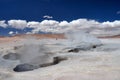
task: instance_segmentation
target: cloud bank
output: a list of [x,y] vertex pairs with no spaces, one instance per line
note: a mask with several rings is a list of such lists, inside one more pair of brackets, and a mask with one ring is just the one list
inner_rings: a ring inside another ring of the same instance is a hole
[[78,20],[69,21],[71,22],[66,21],[62,21],[50,20],[44,20],[40,22],[34,21],[18,20],[12,20],[6,21],[4,20],[0,21],[0,27],[5,27],[3,28],[11,27],[16,29],[20,29],[22,30],[26,28],[32,28],[31,32],[25,32],[28,33],[39,33],[40,31],[44,32],[59,33],[64,33],[68,31],[77,30],[81,30],[87,32],[91,34],[98,35],[116,35],[120,34],[120,20],[116,20],[112,22],[108,21],[104,22],[99,22],[95,20],[81,19],[76,19]]

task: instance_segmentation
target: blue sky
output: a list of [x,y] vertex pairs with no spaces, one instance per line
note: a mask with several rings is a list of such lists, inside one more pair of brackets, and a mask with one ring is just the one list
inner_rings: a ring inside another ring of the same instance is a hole
[[120,18],[120,15],[115,14],[120,10],[120,0],[0,0],[0,8],[1,12],[0,13],[0,19],[3,20],[17,19],[21,19],[31,21],[39,21],[43,20],[42,16],[47,15],[53,16],[55,20],[60,20],[58,21],[65,20],[70,21],[75,19],[82,18],[96,19],[102,21],[111,20],[109,21],[115,20]]
[[[96,20],[100,22],[108,21],[112,21],[119,20],[120,18],[120,0],[0,0],[0,20],[7,20],[5,21],[16,19],[16,20],[21,19],[19,20],[34,21],[42,21],[44,20],[43,16],[48,15],[53,17],[52,19],[57,21],[61,21],[65,20],[69,22],[73,20],[79,19],[82,18],[91,19]],[[0,34],[5,33],[6,31],[6,29],[4,29],[0,28]],[[9,31],[8,29],[7,31]],[[2,31],[3,30],[5,31]]]

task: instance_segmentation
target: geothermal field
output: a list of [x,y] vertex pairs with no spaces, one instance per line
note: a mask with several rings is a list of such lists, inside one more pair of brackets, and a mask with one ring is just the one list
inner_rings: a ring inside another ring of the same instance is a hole
[[107,37],[97,38],[93,36],[83,32],[69,32],[71,33],[61,34],[56,34],[34,35],[20,35],[9,37],[1,37],[0,40],[0,80],[120,80],[120,38],[118,37]]

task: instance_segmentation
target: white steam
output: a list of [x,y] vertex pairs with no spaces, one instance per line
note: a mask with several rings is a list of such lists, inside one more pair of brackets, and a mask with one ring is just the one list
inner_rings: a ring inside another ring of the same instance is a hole
[[34,40],[31,36],[29,39],[29,36],[25,42],[24,40],[24,45],[18,48],[16,51],[20,56],[20,63],[22,64],[26,63],[38,66],[38,65],[46,63],[49,63],[53,61],[53,53],[52,55],[49,49],[49,48],[44,45],[43,45],[41,41],[37,41],[35,38]]
[[61,49],[59,46],[58,51],[58,52],[63,50],[65,48],[75,49],[74,48],[90,49],[95,45],[96,46],[101,45],[101,44],[100,40],[99,40],[93,36],[90,35],[81,31],[69,31],[71,32],[67,32],[66,35],[67,39],[62,41],[63,40],[58,40],[58,43],[55,39],[55,42],[53,39],[52,41],[48,39],[44,39],[39,41],[35,39],[31,36],[28,36],[24,41],[23,43],[24,45],[20,47],[16,50],[16,54],[17,52],[20,56],[20,61],[23,65],[23,63],[27,63],[38,66],[38,65],[46,63],[49,63],[53,61],[53,55],[54,57],[56,53],[57,55],[57,51],[55,54],[55,50],[52,47],[52,45],[50,47],[50,44],[58,45],[56,44],[59,43],[62,47]]
[[82,32],[84,31],[79,31],[78,30],[74,31],[70,31],[65,34],[68,40],[70,41],[69,44],[71,44],[71,47],[80,48],[90,48],[95,45],[98,46],[96,45],[101,45],[101,41],[95,37],[87,33]]

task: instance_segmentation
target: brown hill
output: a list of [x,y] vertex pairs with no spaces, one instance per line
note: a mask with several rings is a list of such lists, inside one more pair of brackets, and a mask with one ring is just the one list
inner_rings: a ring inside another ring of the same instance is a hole
[[34,37],[38,39],[49,38],[53,38],[57,39],[55,38],[61,39],[65,38],[64,35],[65,34],[24,34],[20,35],[21,34],[13,36],[14,37],[26,38],[27,37]]
[[9,37],[0,37],[0,43],[5,43],[14,41],[18,41],[22,39],[31,37],[39,39],[49,39],[47,38],[51,39],[49,38],[54,39],[64,39],[64,37],[65,39],[64,34],[21,34],[17,35]]
[[114,36],[110,36],[98,37],[99,38],[120,38],[120,35],[112,35]]

